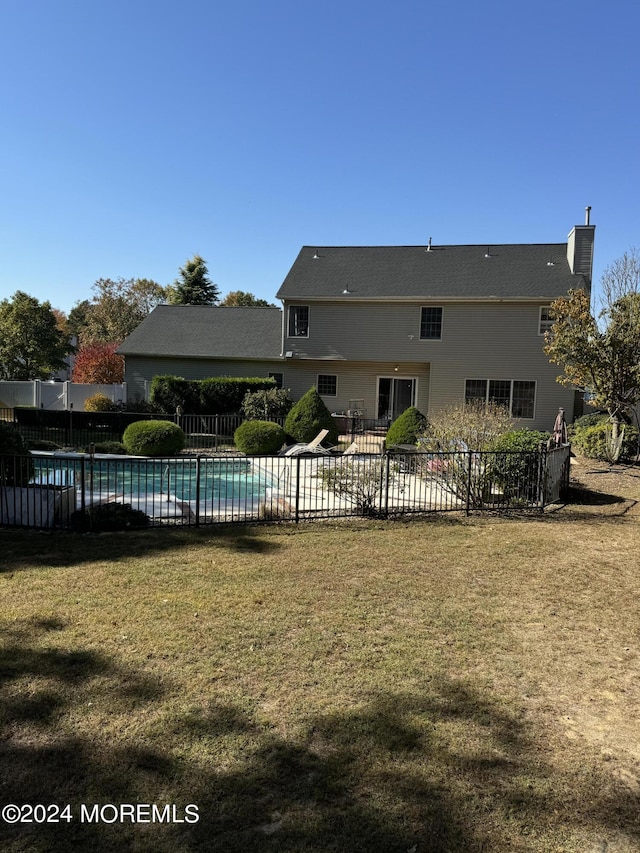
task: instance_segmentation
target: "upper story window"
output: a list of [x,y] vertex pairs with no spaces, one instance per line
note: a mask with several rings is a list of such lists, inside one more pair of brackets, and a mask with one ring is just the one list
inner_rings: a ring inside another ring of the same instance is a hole
[[554,321],[551,316],[551,310],[550,306],[541,306],[539,314],[539,335],[544,335],[546,332],[550,331]]
[[291,305],[288,309],[288,337],[309,337],[309,306]]
[[420,340],[440,340],[442,336],[442,325],[443,307],[436,307],[426,306],[421,309]]

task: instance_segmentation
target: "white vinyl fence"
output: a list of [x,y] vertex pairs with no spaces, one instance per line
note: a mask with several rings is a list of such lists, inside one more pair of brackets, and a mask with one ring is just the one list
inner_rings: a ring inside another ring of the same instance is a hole
[[79,383],[34,380],[21,382],[17,381],[0,381],[0,408],[6,408],[11,409],[20,406],[34,407],[39,409],[67,411],[71,410],[84,411],[85,400],[97,393],[101,393],[108,397],[115,403],[124,403],[127,399],[127,388],[126,383],[118,384],[83,384]]

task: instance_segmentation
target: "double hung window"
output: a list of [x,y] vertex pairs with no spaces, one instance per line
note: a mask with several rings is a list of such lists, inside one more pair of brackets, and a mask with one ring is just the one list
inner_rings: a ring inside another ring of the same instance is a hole
[[465,383],[465,402],[482,401],[487,405],[491,404],[504,406],[512,418],[533,419],[535,410],[535,397],[536,385],[535,381],[479,379],[468,379]]
[[288,337],[309,337],[309,307],[300,305],[291,305],[288,309]]

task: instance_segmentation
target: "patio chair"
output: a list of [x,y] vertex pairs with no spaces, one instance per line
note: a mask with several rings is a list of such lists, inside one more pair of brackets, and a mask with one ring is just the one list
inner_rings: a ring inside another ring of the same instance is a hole
[[302,443],[294,444],[282,451],[280,455],[286,456],[313,455],[317,454],[322,455],[331,455],[331,450],[326,448],[322,447],[321,443],[329,433],[329,429],[322,429],[313,440],[307,443]]

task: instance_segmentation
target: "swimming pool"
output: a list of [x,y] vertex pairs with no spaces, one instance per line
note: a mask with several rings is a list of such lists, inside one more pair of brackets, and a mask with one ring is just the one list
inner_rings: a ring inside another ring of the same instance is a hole
[[142,503],[152,511],[155,504],[163,500],[196,506],[203,511],[228,510],[235,507],[245,512],[263,501],[273,479],[250,460],[245,458],[220,458],[216,457],[158,459],[117,457],[93,457],[74,455],[41,454],[34,457],[35,483],[74,486],[78,492],[83,492],[89,501],[108,499],[131,503],[138,506]]

